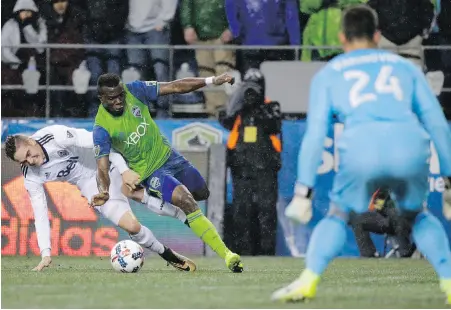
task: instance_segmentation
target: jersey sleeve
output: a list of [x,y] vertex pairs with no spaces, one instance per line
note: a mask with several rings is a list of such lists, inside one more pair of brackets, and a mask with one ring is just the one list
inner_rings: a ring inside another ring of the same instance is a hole
[[108,156],[110,154],[111,148],[111,138],[107,130],[100,126],[96,125],[93,130],[94,152],[95,157],[96,159],[104,156]]
[[433,93],[423,73],[418,69],[411,66],[415,73],[415,82],[413,98],[413,110],[431,137],[432,140],[437,151],[441,173],[444,176],[451,176],[451,130],[449,125],[447,122],[442,109],[436,97]]
[[109,159],[113,166],[115,166],[121,174],[126,171],[130,169],[129,168],[121,154],[118,153],[113,150],[111,150],[111,152],[109,155]]
[[61,126],[60,130],[54,133],[55,140],[60,146],[65,147],[71,147],[73,146],[81,148],[94,148],[93,138],[93,134],[85,129],[81,129]]
[[314,187],[318,169],[322,160],[322,154],[324,147],[324,141],[331,123],[333,114],[329,87],[327,81],[331,79],[327,72],[324,68],[312,80],[310,88],[309,103],[307,118],[307,127],[298,156],[298,161],[297,182],[310,188]]
[[136,81],[126,84],[126,85],[128,89],[136,98],[145,103],[149,103],[158,99],[159,93],[159,83],[155,81]]
[[50,222],[48,216],[48,210],[46,197],[43,185],[43,183],[39,183],[25,178],[24,183],[26,189],[29,195],[35,219],[35,227],[37,236],[38,244],[40,251],[42,257],[46,256],[50,256],[51,250],[51,245]]

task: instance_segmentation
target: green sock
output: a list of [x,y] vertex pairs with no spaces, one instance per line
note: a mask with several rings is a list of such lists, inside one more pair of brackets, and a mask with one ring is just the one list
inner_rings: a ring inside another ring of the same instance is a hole
[[228,251],[229,251],[219,235],[216,229],[209,219],[204,216],[200,209],[187,215],[187,220],[192,231],[204,242],[215,252],[222,258],[224,259]]

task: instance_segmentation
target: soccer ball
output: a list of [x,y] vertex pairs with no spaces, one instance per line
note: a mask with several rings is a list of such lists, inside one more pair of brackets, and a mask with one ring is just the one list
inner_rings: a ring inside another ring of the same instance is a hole
[[110,258],[111,263],[114,269],[121,272],[126,273],[135,273],[139,271],[142,267],[144,263],[144,252],[141,246],[135,242],[131,240],[124,240],[119,242],[112,248]]

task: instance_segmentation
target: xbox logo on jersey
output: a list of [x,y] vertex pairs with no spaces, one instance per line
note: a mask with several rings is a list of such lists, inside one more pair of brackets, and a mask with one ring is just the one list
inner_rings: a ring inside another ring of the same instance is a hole
[[147,128],[150,124],[143,121],[137,126],[136,131],[131,133],[128,138],[123,142],[128,146],[132,145],[136,145],[139,142],[140,138],[146,134]]

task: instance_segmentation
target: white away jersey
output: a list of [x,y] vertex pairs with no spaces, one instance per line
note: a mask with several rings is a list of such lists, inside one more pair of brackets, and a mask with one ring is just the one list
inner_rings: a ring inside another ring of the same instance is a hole
[[[47,182],[56,181],[68,182],[75,185],[84,193],[87,183],[91,188],[93,182],[89,182],[95,180],[97,167],[93,147],[94,149],[92,132],[82,129],[73,128],[60,125],[53,125],[41,129],[30,137],[36,140],[42,148],[46,157],[42,166],[21,166],[24,177],[24,184],[29,194],[35,217],[35,223],[38,242],[42,256],[50,255],[50,229],[47,208],[47,203],[43,184]],[[113,164],[112,168],[116,167],[121,173],[128,169],[127,165],[119,153],[110,153],[110,160]],[[122,196],[120,190],[119,193],[111,193]],[[85,197],[89,200],[93,197]]]

